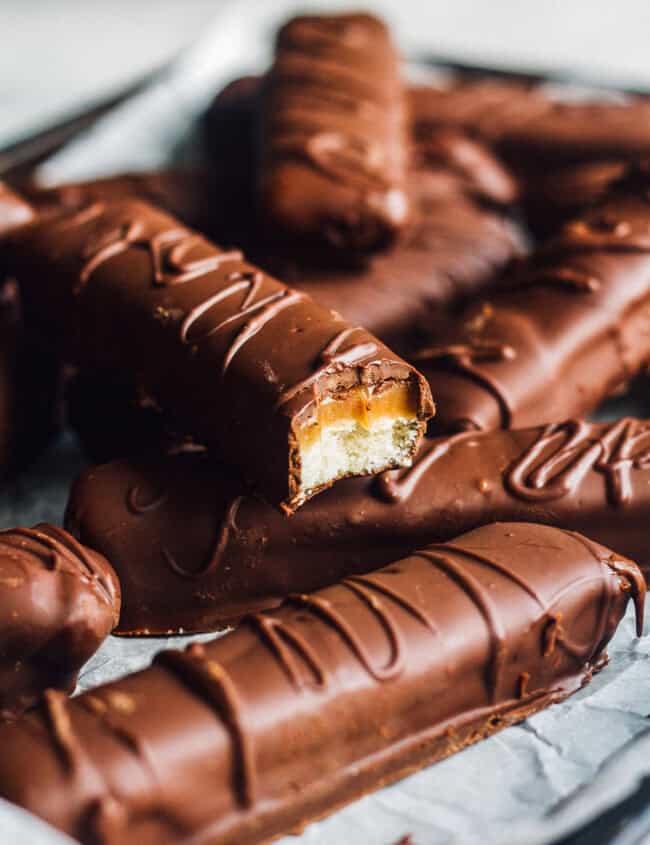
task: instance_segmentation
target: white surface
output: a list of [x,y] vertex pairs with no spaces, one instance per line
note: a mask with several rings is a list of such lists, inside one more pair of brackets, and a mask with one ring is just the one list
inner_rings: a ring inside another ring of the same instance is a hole
[[[262,20],[286,14],[289,8],[369,7],[384,13],[394,24],[404,49],[411,52],[433,52],[503,64],[577,69],[596,76],[650,84],[650,56],[647,49],[650,30],[650,4],[645,0],[499,0],[379,0],[375,3],[307,0],[289,4],[281,0],[112,0],[0,0],[0,115],[0,147],[9,141],[133,80],[170,58],[206,29],[219,13],[232,4],[241,9],[241,19],[257,28]],[[247,45],[242,46],[242,60],[246,62]]]
[[[579,695],[442,763],[367,798],[307,830],[302,837],[286,839],[286,844],[389,845],[406,833],[414,833],[416,845],[541,843],[601,810],[648,767],[648,754],[633,752],[623,766],[628,782],[604,776],[596,781],[598,792],[579,793],[575,801],[546,818],[564,797],[594,778],[603,762],[646,728],[650,697],[650,638],[635,642],[629,617],[611,647],[612,663]],[[274,22],[286,16],[294,3],[278,0],[273,3],[231,3],[223,6],[222,15],[203,31],[201,44],[178,65],[177,72],[103,121],[43,169],[48,179],[77,177],[163,163],[187,133],[194,117],[222,83],[237,73],[263,66]],[[501,60],[520,58],[587,66],[596,72],[606,66],[650,75],[645,54],[650,10],[647,3],[620,3],[608,14],[606,33],[586,10],[611,7],[598,3],[471,3],[405,2],[390,5],[407,45],[451,52],[462,46],[465,53]],[[41,519],[60,520],[69,484],[80,462],[70,441],[64,441],[33,474],[0,495],[0,525],[31,524]],[[144,665],[163,642],[110,639],[88,666],[83,684],[95,684]],[[45,838],[18,812],[0,803],[0,844],[56,845],[60,840],[53,834]],[[628,41],[611,42],[615,29],[630,32]],[[125,0],[112,0],[114,7],[126,9]],[[636,19],[624,12],[626,6],[636,9]],[[9,1],[0,0],[3,16]],[[51,15],[51,4],[41,7]],[[6,85],[6,67],[0,78]]]

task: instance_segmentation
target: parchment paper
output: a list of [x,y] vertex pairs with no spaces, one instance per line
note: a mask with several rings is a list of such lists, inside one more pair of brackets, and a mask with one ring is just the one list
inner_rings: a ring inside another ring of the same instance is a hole
[[[485,845],[545,845],[579,827],[636,790],[643,777],[650,773],[650,638],[634,639],[632,617],[628,614],[609,648],[610,664],[586,688],[568,700],[449,759],[358,802],[295,837],[282,839],[282,845],[333,843],[340,845],[390,845],[406,834],[412,834],[415,845],[470,843]],[[195,152],[192,134],[195,120],[221,85],[235,76],[263,68],[268,58],[273,28],[292,10],[293,2],[254,3],[229,3],[199,44],[176,63],[168,75],[138,97],[114,112],[40,168],[40,179],[52,183],[133,169],[163,166],[173,160],[191,160]],[[72,434],[65,434],[32,471],[0,493],[0,526],[29,525],[41,520],[60,521],[70,482],[83,463]],[[79,689],[85,689],[139,669],[161,648],[184,646],[190,638],[144,640],[110,638],[84,669]],[[71,841],[21,811],[0,800],[0,844],[5,845],[56,845]],[[609,416],[644,411],[624,400],[608,408]]]

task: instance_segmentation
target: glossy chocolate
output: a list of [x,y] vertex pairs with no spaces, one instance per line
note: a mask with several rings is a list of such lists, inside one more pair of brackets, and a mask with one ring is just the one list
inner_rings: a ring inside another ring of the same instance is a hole
[[209,226],[210,212],[209,174],[199,170],[168,169],[159,171],[131,172],[84,182],[62,184],[46,188],[36,184],[26,187],[24,194],[41,215],[48,213],[57,213],[62,206],[72,210],[82,208],[95,201],[121,199],[127,197],[136,197],[159,207],[182,220],[186,224],[203,230]]
[[451,126],[464,129],[493,144],[510,163],[522,165],[526,169],[564,163],[626,158],[631,159],[650,154],[650,99],[643,97],[562,101],[553,98],[543,87],[496,79],[465,80],[441,88],[423,86],[409,89],[410,109],[422,131],[427,131],[433,126]]
[[440,409],[432,430],[444,434],[462,429],[519,428],[544,422],[553,422],[591,412],[600,401],[627,383],[650,358],[650,171],[636,168],[627,181],[582,216],[565,225],[558,235],[540,246],[512,277],[510,289],[502,288],[485,300],[474,303],[444,324],[432,325],[430,339],[410,356],[427,377]]
[[120,591],[117,576],[102,556],[78,543],[72,536],[52,525],[40,524],[31,529],[15,528],[0,532],[0,720],[15,717],[38,701],[46,688],[53,687],[71,693],[75,686],[79,670],[92,655],[117,623],[120,609]]
[[388,390],[402,390],[413,401],[410,452],[414,452],[426,420],[433,412],[431,397],[422,376],[363,329],[347,324],[339,315],[318,305],[302,292],[287,287],[245,261],[239,250],[221,250],[170,216],[136,199],[98,201],[32,225],[7,241],[4,256],[22,286],[34,317],[73,360],[130,381],[137,394],[161,407],[180,428],[203,442],[217,446],[255,482],[270,500],[292,511],[317,490],[303,487],[299,433],[317,417],[325,400],[342,401],[363,393],[370,409]]
[[277,37],[275,60],[264,80],[260,156],[260,209],[271,226],[288,237],[324,242],[337,249],[372,249],[386,245],[405,226],[410,212],[406,188],[407,152],[407,109],[400,79],[398,57],[385,24],[367,13],[293,18],[281,29]]
[[546,526],[504,523],[486,526],[447,544],[428,547],[369,576],[352,577],[315,594],[296,593],[277,611],[248,617],[236,631],[209,644],[158,654],[151,668],[68,701],[51,691],[38,711],[0,730],[0,794],[86,843],[97,845],[176,845],[247,845],[295,830],[370,791],[455,752],[565,697],[583,686],[606,661],[605,649],[633,595],[639,631],[645,584],[635,564],[580,535]]
[[402,349],[413,343],[415,328],[443,307],[466,298],[495,279],[511,260],[523,252],[523,239],[517,227],[500,212],[489,206],[502,201],[513,203],[515,196],[514,184],[508,174],[483,147],[460,135],[444,132],[430,137],[431,145],[418,147],[418,156],[412,164],[408,181],[413,210],[412,217],[397,246],[386,252],[358,259],[351,255],[346,265],[342,262],[335,266],[315,262],[298,249],[283,252],[272,246],[260,259],[263,265],[275,268],[287,279],[318,301],[341,312],[349,321],[361,323],[390,344]]
[[527,225],[539,239],[556,234],[566,222],[581,214],[594,203],[602,201],[612,187],[626,172],[626,163],[621,160],[605,160],[561,166],[550,170],[545,168],[540,172],[525,174],[522,201]]
[[305,505],[289,521],[271,507],[251,496],[238,480],[210,461],[209,455],[187,454],[161,459],[121,461],[85,470],[72,488],[65,525],[78,538],[110,559],[118,572],[123,588],[123,607],[118,632],[127,634],[209,630],[221,627],[247,610],[276,604],[290,592],[315,590],[354,573],[369,572],[424,544],[448,539],[490,521],[505,520],[547,523],[584,532],[603,544],[615,546],[650,572],[647,525],[650,515],[650,423],[627,418],[611,425],[578,421],[517,431],[466,433],[425,441],[411,469],[389,472],[378,478],[346,480]]
[[389,344],[402,347],[416,324],[432,310],[471,294],[493,281],[510,261],[524,249],[521,230],[507,217],[507,211],[518,199],[518,186],[510,173],[483,144],[459,132],[439,129],[423,132],[411,152],[406,184],[411,206],[411,219],[392,249],[379,254],[339,253],[333,256],[295,239],[284,247],[250,216],[251,184],[256,165],[253,139],[263,84],[258,77],[246,77],[234,81],[220,93],[206,115],[207,151],[220,186],[218,195],[228,201],[214,204],[228,210],[227,218],[216,222],[222,240],[246,244],[256,262],[340,313],[350,322],[361,324]]

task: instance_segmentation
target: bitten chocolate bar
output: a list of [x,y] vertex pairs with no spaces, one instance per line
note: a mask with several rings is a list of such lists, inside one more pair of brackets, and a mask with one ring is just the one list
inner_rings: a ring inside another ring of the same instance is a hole
[[30,528],[16,528],[0,532],[0,720],[14,717],[37,702],[46,688],[55,687],[71,694],[75,686],[79,670],[92,655],[117,623],[120,609],[120,590],[116,575],[104,558],[83,546],[63,530],[46,523]]
[[605,649],[633,596],[640,630],[645,584],[635,564],[578,534],[544,526],[506,523],[483,527],[447,544],[430,546],[371,575],[351,577],[319,593],[295,593],[275,612],[249,616],[236,631],[209,644],[158,654],[151,668],[69,700],[53,691],[47,694],[39,711],[0,729],[0,794],[85,843],[247,845],[295,830],[357,798],[521,720],[581,688],[606,662]]
[[366,13],[318,17],[298,17],[288,22],[278,33],[275,60],[264,80],[262,100],[260,208],[278,232],[325,242],[337,248],[372,249],[392,240],[409,218],[409,203],[405,188],[408,137],[406,105],[400,79],[398,57],[384,23]]
[[366,331],[345,322],[339,315],[316,304],[306,294],[285,286],[245,261],[239,250],[222,251],[170,216],[136,199],[97,201],[25,228],[7,241],[3,256],[24,290],[29,307],[45,333],[60,343],[72,361],[130,380],[137,392],[162,408],[176,424],[202,442],[218,446],[229,461],[240,466],[271,500],[292,512],[308,498],[343,476],[375,472],[410,463],[434,405],[423,377]]
[[443,325],[432,326],[430,338],[410,358],[422,368],[441,409],[432,431],[439,433],[465,429],[518,428],[583,415],[593,410],[599,402],[629,381],[650,358],[650,170],[634,169],[606,198],[580,217],[565,225],[558,235],[540,246],[513,276],[510,289],[500,289],[490,298],[473,304]]
[[291,592],[317,590],[349,575],[372,571],[426,543],[445,540],[490,521],[502,520],[547,523],[583,532],[605,545],[614,545],[650,573],[647,525],[650,518],[650,422],[626,418],[610,425],[574,421],[518,431],[469,432],[425,441],[412,466],[370,479],[349,479],[312,500],[288,520],[275,509],[248,494],[241,482],[213,463],[207,454],[181,454],[163,459],[119,461],[85,470],[73,486],[66,514],[66,527],[86,544],[104,554],[114,565],[122,583],[123,603],[118,633],[135,634],[203,631],[222,627],[248,610],[275,605]]

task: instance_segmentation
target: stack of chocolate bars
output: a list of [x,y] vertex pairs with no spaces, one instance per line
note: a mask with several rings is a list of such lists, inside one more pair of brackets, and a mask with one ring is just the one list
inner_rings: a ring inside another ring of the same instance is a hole
[[[362,795],[506,727],[575,692],[607,663],[606,647],[632,599],[640,636],[650,552],[650,421],[628,417],[606,424],[587,420],[602,400],[624,388],[650,364],[650,101],[631,97],[616,103],[557,103],[532,82],[458,80],[444,87],[409,87],[388,28],[369,14],[293,18],[277,35],[274,63],[262,77],[236,80],[217,96],[204,123],[208,160],[201,174],[135,174],[49,190],[0,188],[0,262],[8,326],[0,347],[0,460],[12,471],[56,430],[55,397],[63,384],[68,417],[89,454],[103,462],[84,471],[72,486],[63,528],[43,525],[0,532],[0,794],[89,845],[246,845],[295,831]],[[210,643],[159,653],[151,668],[70,699],[79,670],[110,632],[133,636],[208,632],[235,627]]]

